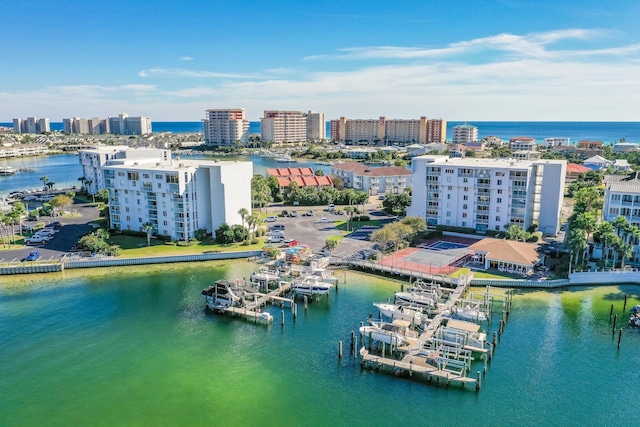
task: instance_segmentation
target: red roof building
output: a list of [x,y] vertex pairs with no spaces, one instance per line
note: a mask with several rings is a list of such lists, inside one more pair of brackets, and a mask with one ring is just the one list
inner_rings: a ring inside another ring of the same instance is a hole
[[313,168],[307,167],[309,168],[268,168],[268,176],[274,176],[277,178],[279,185],[281,191],[288,187],[292,181],[295,181],[299,187],[318,187],[333,186],[333,182],[330,176],[315,176]]

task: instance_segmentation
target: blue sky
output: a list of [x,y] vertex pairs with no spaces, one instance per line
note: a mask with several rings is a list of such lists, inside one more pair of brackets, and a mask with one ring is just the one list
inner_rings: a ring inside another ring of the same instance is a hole
[[316,110],[327,114],[327,120],[341,116],[352,118],[416,118],[423,115],[454,121],[511,120],[606,121],[638,121],[640,94],[640,6],[636,0],[597,1],[587,0],[523,1],[357,0],[273,1],[212,0],[199,2],[114,0],[107,2],[80,1],[23,0],[1,1],[0,28],[3,61],[0,66],[0,123],[16,117],[38,116],[58,121],[65,117],[105,117],[123,112],[149,116],[155,121],[200,121],[208,108],[245,107],[250,120],[258,120],[264,109]]

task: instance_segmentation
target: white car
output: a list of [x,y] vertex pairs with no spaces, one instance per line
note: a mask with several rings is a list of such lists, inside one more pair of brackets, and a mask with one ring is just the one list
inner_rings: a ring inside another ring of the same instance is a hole
[[267,222],[273,222],[277,221],[278,217],[276,216],[270,216],[266,217],[264,221]]
[[34,235],[24,240],[25,244],[43,244],[47,242],[48,242],[49,238],[46,236],[38,236]]
[[317,218],[316,222],[321,223],[331,223],[332,221],[330,219],[323,217],[318,219]]

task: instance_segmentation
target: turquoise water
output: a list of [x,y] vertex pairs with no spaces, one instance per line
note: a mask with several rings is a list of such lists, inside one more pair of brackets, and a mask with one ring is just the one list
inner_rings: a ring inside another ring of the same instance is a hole
[[[307,313],[300,308],[297,321],[285,309],[285,326],[280,325],[280,308],[270,308],[276,322],[269,327],[204,313],[201,288],[222,277],[233,279],[249,275],[257,266],[244,261],[157,266],[141,272],[124,269],[69,271],[55,275],[0,278],[0,356],[1,364],[0,425],[328,425],[599,425],[632,425],[640,414],[637,399],[640,333],[622,324],[624,334],[619,351],[608,320],[611,302],[621,315],[623,293],[631,294],[628,305],[639,303],[638,287],[629,286],[515,294],[511,316],[480,392],[434,386],[361,369],[350,356],[348,345],[350,333],[373,312],[372,301],[383,301],[400,287],[399,282],[351,272],[337,274],[347,282],[325,300],[311,304]],[[337,360],[337,341],[345,341],[345,359]]]

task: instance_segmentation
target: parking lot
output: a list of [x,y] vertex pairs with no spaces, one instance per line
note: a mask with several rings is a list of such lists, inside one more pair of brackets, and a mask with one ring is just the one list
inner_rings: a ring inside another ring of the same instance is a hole
[[78,216],[58,217],[41,217],[39,221],[24,221],[23,224],[27,226],[34,226],[38,222],[43,222],[47,224],[57,221],[61,222],[61,226],[48,242],[43,244],[31,245],[27,245],[20,249],[14,249],[4,250],[0,252],[0,262],[4,262],[19,261],[25,259],[30,252],[35,250],[40,253],[40,260],[60,259],[66,253],[71,252],[79,238],[91,232],[93,229],[91,222],[97,219],[99,215],[98,210],[90,204],[74,204],[73,207],[77,212]]

